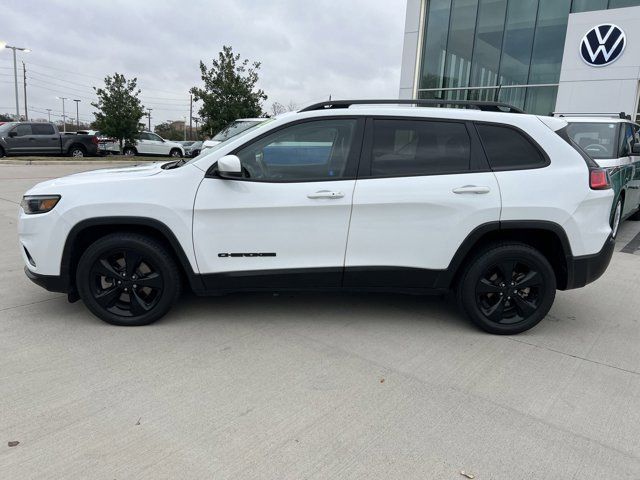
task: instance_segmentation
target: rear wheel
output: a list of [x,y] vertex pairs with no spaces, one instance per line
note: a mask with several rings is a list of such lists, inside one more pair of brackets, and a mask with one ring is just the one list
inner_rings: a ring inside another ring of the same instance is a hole
[[622,212],[623,206],[622,199],[619,199],[614,210],[611,222],[612,236],[614,238],[616,238],[619,228],[621,222]]
[[459,282],[457,294],[458,303],[466,315],[480,328],[490,333],[499,334],[516,334],[528,330],[540,322],[549,311],[555,298],[556,284],[555,273],[546,258],[537,250],[520,242],[490,246],[474,257],[467,266]]
[[1,158],[5,156],[5,152],[3,148],[0,145],[0,158]]
[[137,153],[135,148],[131,147],[125,147],[123,151],[123,155],[128,156],[135,156],[136,154]]
[[85,156],[86,154],[85,148],[79,145],[73,145],[69,150],[68,155],[69,153],[69,156],[77,158],[81,158]]
[[181,289],[180,275],[175,262],[166,248],[153,239],[142,235],[127,233],[117,233],[106,236],[92,244],[83,254],[80,260],[76,274],[76,283],[79,294],[85,304],[94,315],[108,323],[125,326],[136,326],[149,324],[160,318],[168,312],[179,296]]

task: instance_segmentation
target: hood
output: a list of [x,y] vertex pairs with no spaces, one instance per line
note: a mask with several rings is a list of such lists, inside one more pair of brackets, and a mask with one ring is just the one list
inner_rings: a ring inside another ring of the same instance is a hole
[[156,162],[149,164],[137,165],[126,167],[107,168],[89,171],[58,178],[40,183],[28,192],[47,190],[51,194],[56,187],[104,182],[111,182],[152,176],[162,172],[161,166],[168,162]]

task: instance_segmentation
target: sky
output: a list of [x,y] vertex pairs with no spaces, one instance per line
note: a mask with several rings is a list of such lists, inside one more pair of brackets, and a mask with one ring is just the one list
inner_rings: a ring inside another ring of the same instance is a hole
[[[167,120],[182,120],[189,115],[189,88],[201,85],[199,61],[209,65],[224,45],[229,45],[244,58],[261,62],[259,87],[269,96],[262,109],[269,112],[274,101],[287,105],[292,102],[299,106],[329,98],[398,98],[406,0],[143,0],[76,1],[48,0],[3,0],[0,39],[9,45],[31,48],[31,53],[18,53],[20,112],[24,112],[22,81],[22,60],[26,65],[29,119],[47,118],[47,109],[52,109],[52,121],[61,120],[62,102],[56,97],[69,97],[65,104],[67,116],[76,116],[74,99],[78,99],[80,121],[92,121],[94,108],[89,104],[95,99],[92,86],[101,86],[106,75],[116,72],[138,79],[143,104],[152,110],[152,126]],[[0,53],[0,113],[15,113],[15,102],[12,51],[4,48]]]

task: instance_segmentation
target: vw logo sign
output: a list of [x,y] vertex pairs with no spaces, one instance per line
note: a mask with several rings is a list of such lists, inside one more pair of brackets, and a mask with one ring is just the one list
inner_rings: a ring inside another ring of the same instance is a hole
[[601,67],[611,64],[621,56],[626,46],[626,36],[623,30],[619,27],[613,24],[602,24],[595,27],[585,34],[581,42],[580,51],[582,59],[590,66]]

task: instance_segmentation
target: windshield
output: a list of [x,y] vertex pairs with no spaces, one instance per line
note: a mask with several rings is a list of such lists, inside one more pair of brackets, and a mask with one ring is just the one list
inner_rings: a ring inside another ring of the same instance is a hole
[[615,123],[597,123],[577,122],[568,124],[567,131],[571,139],[576,143],[590,156],[595,159],[610,159],[617,158],[617,135],[618,130]]
[[263,123],[263,121],[257,120],[236,120],[228,126],[216,134],[213,138],[213,140],[223,142],[247,130],[256,125]]
[[13,128],[13,127],[18,124],[15,122],[7,122],[9,123],[4,123],[0,124],[0,132],[6,132]]

